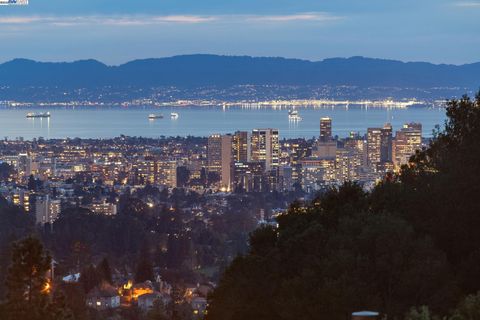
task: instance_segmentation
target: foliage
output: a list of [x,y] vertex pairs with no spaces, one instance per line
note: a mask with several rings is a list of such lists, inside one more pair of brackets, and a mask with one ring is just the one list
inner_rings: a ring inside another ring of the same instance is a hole
[[405,318],[405,320],[431,320],[435,319],[431,314],[429,308],[426,306],[422,306],[418,308],[411,308],[407,314]]
[[4,198],[0,197],[0,301],[4,296],[4,290],[5,276],[7,273],[7,269],[9,265],[11,253],[11,247],[14,242],[28,235],[33,231],[34,221],[32,217],[28,215],[21,209],[8,203]]
[[454,311],[452,317],[448,320],[480,320],[480,292],[474,295],[470,295],[465,298]]
[[162,301],[157,299],[154,303],[153,307],[147,312],[145,319],[148,320],[169,320],[169,317]]
[[103,258],[103,259],[99,265],[98,264],[97,270],[101,279],[106,282],[112,284],[112,273],[109,262],[107,258]]
[[154,281],[154,279],[153,266],[151,262],[150,257],[148,250],[148,243],[144,243],[139,257],[135,275],[135,281],[138,282],[144,282],[148,280],[153,281]]
[[48,275],[51,265],[51,258],[39,240],[33,237],[29,237],[14,244],[12,251],[12,263],[8,271],[7,278],[7,298],[4,307],[4,319],[41,320],[62,320],[71,318],[70,312],[65,308],[64,299],[60,294],[56,294],[50,300],[51,290],[51,284]]

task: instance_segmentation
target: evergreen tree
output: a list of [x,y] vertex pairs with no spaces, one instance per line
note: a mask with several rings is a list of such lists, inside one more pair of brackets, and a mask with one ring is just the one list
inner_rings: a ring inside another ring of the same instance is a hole
[[141,253],[140,254],[139,261],[136,268],[135,279],[136,282],[144,282],[148,280],[153,281],[154,279],[153,267],[150,258],[148,248],[148,243],[145,241],[142,247]]
[[7,298],[5,308],[7,319],[38,320],[43,320],[47,318],[49,304],[50,284],[47,275],[51,265],[51,258],[48,253],[44,250],[43,246],[39,240],[32,237],[27,238],[14,244],[12,251],[12,260],[11,265],[8,271],[6,283],[7,285]]
[[87,293],[101,283],[101,278],[98,273],[96,268],[92,265],[90,265],[82,271],[80,277],[79,281],[82,285],[84,289],[84,292]]
[[112,274],[111,270],[110,265],[107,258],[105,257],[97,267],[97,270],[98,274],[102,281],[105,281],[111,284],[112,284]]

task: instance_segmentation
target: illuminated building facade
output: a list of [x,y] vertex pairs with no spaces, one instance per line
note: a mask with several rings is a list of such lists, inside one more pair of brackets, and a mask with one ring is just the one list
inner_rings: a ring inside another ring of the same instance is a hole
[[269,171],[270,170],[278,167],[279,163],[280,146],[279,143],[279,131],[276,129],[255,129],[252,131],[251,144],[251,160],[255,162],[265,162],[265,170]]

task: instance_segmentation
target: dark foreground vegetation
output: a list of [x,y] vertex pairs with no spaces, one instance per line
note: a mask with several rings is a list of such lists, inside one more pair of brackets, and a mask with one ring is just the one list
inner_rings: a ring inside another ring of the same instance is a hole
[[250,319],[346,319],[351,312],[366,309],[379,311],[391,319],[429,319],[438,316],[450,319],[480,319],[480,243],[480,95],[473,101],[467,97],[449,102],[446,110],[448,118],[443,131],[438,131],[431,147],[413,156],[411,165],[404,167],[400,175],[388,177],[370,193],[364,193],[359,186],[350,183],[324,194],[309,204],[294,203],[287,214],[278,218],[279,228],[264,227],[251,235],[249,253],[236,259],[226,271],[219,285],[211,297],[207,320]]

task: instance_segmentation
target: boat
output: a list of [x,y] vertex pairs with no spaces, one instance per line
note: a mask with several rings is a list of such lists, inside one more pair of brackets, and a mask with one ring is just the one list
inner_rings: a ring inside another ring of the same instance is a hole
[[49,112],[43,113],[39,113],[29,112],[31,113],[27,113],[26,116],[28,118],[50,118],[50,114]]
[[179,117],[178,113],[174,112],[173,111],[170,115],[172,119],[177,119]]
[[163,114],[149,114],[148,119],[152,120],[157,119],[162,119],[164,118]]
[[302,119],[299,114],[297,110],[294,109],[289,111],[288,116],[289,120],[296,121],[298,121],[302,120]]

